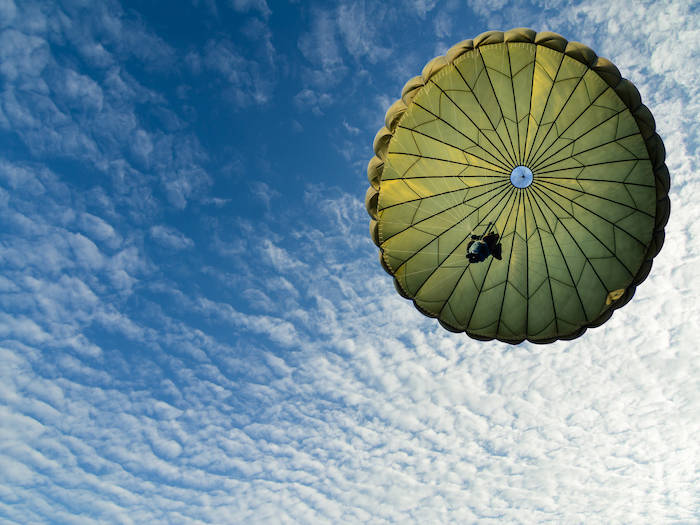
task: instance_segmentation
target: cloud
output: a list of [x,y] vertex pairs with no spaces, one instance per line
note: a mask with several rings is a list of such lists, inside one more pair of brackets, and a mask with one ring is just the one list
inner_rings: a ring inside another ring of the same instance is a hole
[[309,108],[315,115],[319,116],[323,114],[323,110],[329,107],[333,100],[332,95],[325,93],[320,94],[310,89],[304,89],[295,95],[294,102],[301,109],[305,109]]
[[275,76],[274,65],[270,63],[259,62],[245,57],[230,40],[225,39],[221,40],[210,40],[207,45],[201,58],[195,56],[189,59],[198,68],[199,62],[210,71],[216,73],[224,83],[222,87],[224,94],[236,107],[245,107],[264,104],[270,100],[275,83]]
[[[32,3],[22,4],[26,12],[14,21],[20,21],[17,28],[7,28],[0,33],[3,52],[0,74],[4,79],[4,88],[0,94],[0,126],[17,134],[35,155],[57,155],[85,163],[102,172],[112,172],[115,166],[121,173],[155,169],[174,206],[182,209],[190,199],[198,197],[210,180],[202,166],[206,159],[197,142],[183,130],[176,115],[163,109],[160,113],[169,115],[169,133],[147,131],[149,116],[143,107],[153,107],[155,112],[166,103],[163,96],[143,86],[124,68],[115,65],[118,60],[132,56],[141,60],[146,67],[157,70],[172,63],[172,49],[137,20],[129,18],[116,6],[107,11],[103,4],[94,4],[92,11],[71,6],[65,7],[75,19],[86,21],[82,31],[67,23],[66,14],[59,10],[57,25],[48,25],[46,15]],[[78,66],[53,53],[51,45],[68,42],[77,49],[102,47],[105,59],[87,74],[77,70]],[[128,194],[135,190],[133,182],[115,176],[114,183],[122,186],[117,193]],[[138,192],[143,196],[148,190],[141,187]]]
[[409,8],[413,10],[422,18],[423,18],[429,13],[434,10],[437,4],[437,0],[409,0],[405,3]]
[[233,9],[239,12],[257,11],[264,17],[268,17],[272,12],[267,4],[266,0],[228,0]]
[[4,27],[8,25],[15,18],[17,11],[16,5],[14,4],[13,0],[5,0],[0,6],[0,27]]
[[0,66],[0,71],[7,81],[13,81],[23,75],[38,76],[48,64],[49,52],[46,41],[36,36],[26,34],[11,28],[3,31],[0,35],[0,58],[2,62]]
[[[287,101],[300,94],[300,108],[321,108],[328,120],[295,116],[313,140],[317,134],[354,153],[349,161],[333,148],[304,165],[298,135],[282,136],[286,146],[300,150],[280,176],[242,189],[269,195],[268,186],[281,194],[261,217],[247,217],[232,189],[209,168],[220,158],[207,122],[191,127],[163,85],[173,79],[232,83],[236,55],[248,60],[235,34],[206,35],[201,46],[174,48],[160,38],[114,40],[118,31],[153,34],[146,22],[110,3],[96,3],[90,15],[66,2],[49,16],[25,3],[0,2],[0,27],[22,33],[4,47],[2,113],[5,142],[0,163],[0,483],[0,519],[11,522],[309,522],[313,523],[578,522],[692,522],[697,515],[699,370],[696,346],[700,212],[696,203],[698,148],[695,70],[681,67],[670,54],[692,58],[697,15],[683,3],[656,6],[543,4],[523,13],[485,11],[479,25],[511,20],[511,26],[550,21],[556,31],[578,29],[640,84],[669,150],[673,208],[665,247],[635,298],[604,325],[573,341],[544,346],[476,342],[447,332],[396,294],[369,238],[362,196],[367,180],[355,160],[371,154],[371,137],[355,123],[365,114],[341,111],[321,99],[360,107],[378,123],[401,83],[421,68],[400,75],[360,41],[343,35],[333,13],[369,23],[367,13],[346,3],[327,14],[311,14],[310,36],[287,35],[306,56],[289,67],[304,71],[347,68],[345,79],[368,79],[362,88],[341,83],[328,90],[313,77],[283,91]],[[434,1],[402,5],[411,16],[399,19],[389,10],[382,22],[411,34],[426,27],[442,36],[448,30]],[[254,114],[284,124],[292,117],[276,113],[276,94],[245,107]],[[199,67],[156,72],[162,56],[199,57]],[[406,63],[431,55],[435,36],[429,33],[406,50]],[[264,17],[267,4],[241,2],[232,7]],[[481,15],[463,9],[456,11],[452,29]],[[220,59],[229,69],[207,63],[208,46],[217,47]],[[172,112],[171,127],[149,110],[156,107]],[[136,41],[163,49],[135,51]],[[242,166],[258,162],[242,149]],[[253,89],[243,74],[239,89]],[[256,140],[261,128],[245,127]],[[617,12],[618,28],[606,23]],[[327,42],[336,49],[312,49]],[[298,188],[298,173],[309,174]]]
[[331,13],[326,11],[316,10],[312,16],[312,24],[309,32],[302,35],[298,42],[298,46],[304,57],[312,64],[318,68],[314,73],[314,81],[322,87],[329,87],[340,81],[345,69],[338,44],[337,27]]
[[266,183],[261,181],[256,181],[251,184],[251,189],[253,194],[258,200],[262,202],[267,210],[270,210],[270,205],[273,199],[277,199],[281,196],[280,192],[279,192]]
[[381,9],[370,9],[363,3],[346,3],[339,5],[336,16],[339,31],[346,49],[351,54],[353,58],[359,62],[366,60],[372,63],[386,60],[392,53],[390,48],[379,45],[377,36],[381,34],[381,24],[377,24],[377,19],[381,20],[387,14]]
[[163,225],[155,225],[150,228],[149,232],[152,238],[161,246],[175,250],[180,250],[192,248],[195,245],[193,241],[182,233],[171,227]]
[[134,58],[150,69],[157,70],[164,70],[173,66],[176,58],[173,48],[146,26],[142,19],[135,15],[135,11],[124,11],[117,2],[100,2],[89,4],[66,2],[62,6],[54,5],[44,6],[42,11],[47,12],[57,21],[53,24],[47,24],[50,38],[69,42],[80,56],[94,66],[105,68],[125,59]]

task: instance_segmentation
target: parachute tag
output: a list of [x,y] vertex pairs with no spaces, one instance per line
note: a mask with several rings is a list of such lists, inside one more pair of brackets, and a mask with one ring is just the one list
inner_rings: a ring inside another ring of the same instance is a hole
[[622,288],[613,291],[608,294],[606,300],[606,306],[610,305],[615,301],[622,297],[626,289]]

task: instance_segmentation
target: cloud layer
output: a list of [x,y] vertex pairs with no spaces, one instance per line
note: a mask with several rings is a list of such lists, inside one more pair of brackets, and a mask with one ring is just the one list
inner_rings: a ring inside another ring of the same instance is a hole
[[[186,12],[210,28],[184,42],[167,33],[158,14],[123,8],[115,2],[21,2],[0,1],[0,256],[0,518],[10,523],[315,523],[692,522],[698,518],[700,395],[697,353],[700,209],[693,197],[698,194],[698,71],[689,65],[698,55],[698,14],[684,3],[550,3],[518,7],[421,2],[383,9],[363,3],[281,7],[263,2],[198,2]],[[635,298],[603,326],[574,341],[545,346],[480,343],[443,330],[396,294],[367,235],[362,193],[372,137],[400,86],[446,46],[490,28],[524,26],[558,31],[612,59],[640,89],[667,147],[673,209],[665,246]],[[406,26],[422,35],[420,46],[401,34]],[[289,15],[306,24],[292,32]]]

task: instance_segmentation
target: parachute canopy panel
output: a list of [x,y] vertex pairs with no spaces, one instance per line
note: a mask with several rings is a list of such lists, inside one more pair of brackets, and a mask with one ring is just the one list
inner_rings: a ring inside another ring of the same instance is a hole
[[[646,275],[663,241],[663,228],[668,217],[668,172],[665,167],[663,144],[654,131],[654,121],[633,85],[620,77],[616,67],[581,44],[569,43],[559,35],[520,29],[505,32],[492,31],[456,45],[446,55],[427,63],[422,76],[408,81],[401,98],[387,112],[386,123],[375,139],[375,154],[367,171],[372,185],[366,199],[374,240],[381,250],[384,268],[395,277],[397,289],[427,315],[438,318],[445,328],[481,339],[545,342],[576,336],[608,319],[614,309],[627,302]],[[489,242],[498,242],[498,254],[473,263],[466,257],[470,246],[490,233]]]

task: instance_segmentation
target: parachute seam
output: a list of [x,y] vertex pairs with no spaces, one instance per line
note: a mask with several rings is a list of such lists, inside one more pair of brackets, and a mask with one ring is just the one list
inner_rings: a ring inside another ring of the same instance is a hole
[[[554,193],[560,197],[566,200],[595,215],[615,228],[616,227],[643,246],[647,244],[644,243],[628,232],[623,228],[619,226],[614,222],[593,211],[582,205],[575,200],[567,197],[550,188],[540,186],[541,182],[540,184],[538,180],[538,187],[542,193],[548,191]],[[632,214],[630,214],[622,218],[626,217]]]
[[[464,111],[449,95],[441,86],[431,79],[430,81],[444,94],[446,98],[450,100],[452,103],[474,126],[486,139],[494,148],[498,153],[502,155],[497,146],[484,134],[482,129],[467,115]],[[473,95],[473,91],[468,84],[462,75],[460,70],[456,67],[454,68],[458,73],[462,79],[469,92]],[[487,120],[493,125],[487,115],[485,111],[478,100],[474,94],[475,99],[486,116]],[[503,155],[502,158],[503,164],[506,170],[509,164],[508,160]],[[479,147],[483,151],[492,156],[496,158],[493,154],[484,149],[478,142],[474,144]],[[416,103],[420,107],[434,115],[433,113],[422,106],[420,104]],[[453,126],[439,116],[435,116],[439,118],[455,129]],[[477,139],[478,141],[478,133],[477,135]]]
[[520,148],[520,133],[518,121],[518,109],[515,94],[515,90],[513,78],[512,66],[510,52],[510,43],[505,43],[508,60],[511,84],[511,89],[513,97],[513,106],[515,118],[516,135],[517,139],[518,147],[516,156],[518,165],[521,165]]
[[[495,258],[490,256],[489,263],[479,286],[474,305],[469,316],[469,318],[465,324],[465,332],[468,330],[475,311],[476,311],[483,288],[489,272]],[[495,224],[507,205],[507,202],[501,209],[493,222]],[[509,195],[514,194],[516,189],[511,186]],[[509,217],[512,211],[515,200],[514,198],[509,213]],[[490,214],[494,208],[490,212],[484,216],[484,221]],[[476,280],[474,280],[474,281],[476,285]]]
[[[598,279],[600,283],[607,292],[609,288],[600,276],[594,266],[589,262],[593,257],[589,257],[581,247],[574,236],[562,221],[559,222],[565,230],[576,246],[584,258],[585,260],[583,267],[580,274],[575,282],[577,289],[580,280],[585,270],[585,265],[588,264],[591,268]],[[542,197],[542,203],[547,207],[554,213],[554,211]],[[570,216],[573,221],[579,222],[572,216]]]
[[[533,166],[539,159],[538,152],[544,143],[547,137],[551,131],[555,126],[557,120],[564,110],[576,90],[580,84],[583,80],[585,73],[579,77],[577,82],[573,89],[570,93],[566,100],[562,105],[559,111],[552,121],[546,133],[537,147],[531,154],[534,157],[533,162]],[[552,84],[552,90],[553,88],[557,81]],[[543,153],[543,154],[550,148],[547,147]],[[568,79],[562,79],[558,82],[565,80],[570,80]],[[560,137],[558,135],[555,141]],[[546,106],[545,109],[546,112]],[[543,113],[544,116],[544,110]]]
[[[652,218],[655,216],[643,210],[633,206],[607,198],[597,194],[587,191],[572,190],[574,191],[578,191],[583,194],[611,202],[612,203],[617,204],[624,207],[630,208]],[[554,185],[571,191],[571,188],[550,181],[544,180],[540,180],[539,182]],[[624,186],[625,182],[619,183],[612,181],[605,181],[614,184],[620,184]],[[633,197],[628,193],[632,201],[636,203]],[[580,179],[574,179],[578,181]]]
[[[474,92],[467,82],[459,68],[455,66],[455,69],[463,81],[465,85],[474,96],[474,98],[486,118],[491,125],[491,129],[496,135],[507,153],[507,148],[500,135],[496,130],[491,119],[478,98],[474,93]],[[512,159],[507,159],[505,155],[502,154],[496,146],[488,137],[481,128],[472,121],[475,126],[495,149],[503,155],[504,164],[507,166],[512,162]],[[481,53],[477,50],[482,62],[483,68],[482,72],[480,72],[475,81],[475,85],[482,73],[486,71],[486,76],[491,86],[491,82]],[[459,107],[440,86],[438,86],[455,105]],[[460,111],[471,120],[460,107]],[[494,96],[497,98],[494,92]]]
[[[555,233],[550,226],[550,233],[559,251],[560,255],[563,260],[571,281],[571,284],[575,291],[583,312],[587,322],[589,317],[575,282],[567,261],[562,250]],[[557,224],[560,224],[561,222],[554,212],[548,205],[547,207],[543,200],[543,203],[555,217],[557,217]],[[537,199],[534,199],[537,206],[544,218],[544,214]],[[533,198],[537,196],[533,194]],[[568,286],[568,284],[561,282],[564,284]],[[550,275],[550,281],[552,278]],[[554,229],[556,229],[556,224]]]
[[[459,225],[463,221],[474,213],[478,211],[477,207],[459,221],[439,234],[442,235]],[[468,201],[463,201],[463,202],[441,211],[434,214],[421,220],[418,224],[438,215],[443,212],[461,205]],[[410,257],[403,261],[401,265],[397,269],[408,261],[432,242],[432,240],[424,245],[420,249],[415,251]],[[415,225],[411,225],[393,235],[384,241],[385,242],[398,235],[416,226]],[[471,198],[470,200],[483,196],[492,191],[500,189],[496,188]],[[504,192],[508,189],[506,184],[502,184],[505,188]],[[491,198],[495,198],[499,194]]]
[[[631,276],[635,276],[622,260],[612,251],[608,247],[599,237],[588,229],[585,224],[578,220],[574,215],[570,213],[558,203],[541,188],[537,187],[536,189],[554,203],[567,213],[567,215],[581,226],[607,250],[622,266]],[[605,219],[604,220],[615,227],[615,224]],[[589,260],[594,258],[584,254]],[[582,207],[580,204],[573,202]],[[606,289],[610,290],[606,285]]]
[[532,104],[534,85],[535,71],[537,63],[537,54],[539,46],[535,43],[535,55],[533,61],[533,70],[532,74],[530,94],[529,101],[528,118],[528,122],[525,139],[523,146],[523,162],[526,157],[527,153],[526,154],[530,129],[530,123],[532,119],[533,123],[535,120],[532,114]]
[[[448,304],[454,292],[466,273],[471,264],[470,262],[467,262],[463,271],[452,290],[449,294],[438,315],[440,318],[445,305]],[[483,222],[484,218],[490,214],[500,202],[503,198],[502,195],[497,204],[480,220],[477,223],[472,229],[472,230],[477,227]],[[507,186],[505,191],[511,190],[514,188],[507,188]],[[476,209],[470,213],[470,215],[476,211],[479,209]],[[473,277],[470,272],[470,276],[473,282]],[[466,333],[467,326],[466,324],[464,330]],[[464,242],[465,241],[461,241],[460,245]],[[473,283],[476,285],[476,282]]]
[[[533,209],[533,216],[535,223],[542,252],[542,257],[545,264],[545,270],[547,274],[547,281],[550,293],[550,297],[554,314],[555,330],[555,334],[559,335],[558,316],[554,300],[549,271],[546,254],[544,248],[539,224]],[[531,207],[532,207],[530,200],[530,193],[528,190],[526,196]],[[549,326],[549,322],[539,333],[540,333]],[[543,216],[546,225],[547,224],[546,220]]]
[[[413,203],[417,201],[424,201],[436,197],[447,195],[474,188],[478,188],[495,184],[505,184],[505,182],[501,180],[487,183],[474,186],[467,186],[464,188],[460,188],[439,193],[435,193],[428,196],[419,196],[416,191],[412,189],[413,193],[416,193],[418,198],[404,201],[386,206],[382,210],[382,211],[406,204]],[[409,178],[407,179],[396,179],[407,181],[414,180]],[[450,208],[446,208],[437,214],[443,212]],[[465,203],[463,201],[457,205]]]
[[[580,139],[625,111],[626,110],[622,109],[599,122],[589,129],[572,139],[564,138],[563,134],[585,114],[586,110],[582,112],[571,122],[569,126],[558,135],[554,142],[533,161],[533,169],[538,169],[546,159],[550,159],[566,148],[570,146]],[[571,141],[557,150],[550,153],[548,157],[544,158],[544,155],[548,153],[551,148],[559,139],[567,140]],[[572,150],[572,156],[573,154],[573,148]],[[547,168],[549,165],[545,165]]]
[[[548,105],[549,101],[555,81],[556,77],[557,77],[565,56],[563,53],[562,57],[557,67],[557,72],[552,80],[552,84],[548,93],[547,98],[543,107],[541,117],[543,117]],[[532,147],[534,147],[540,129],[541,119],[537,124],[537,128],[535,131],[535,135],[533,136]],[[527,155],[525,160],[525,164],[529,163],[532,152],[532,148]],[[533,67],[533,85],[534,83],[535,70]],[[531,98],[533,95],[531,92]],[[535,63],[536,68],[537,63]],[[546,72],[547,71],[542,68]],[[534,114],[533,117],[534,120]]]
[[[511,241],[511,248],[508,260],[508,267],[506,273],[504,290],[498,316],[498,323],[496,329],[496,333],[498,333],[500,329],[502,312],[506,294],[508,290],[510,266],[511,268],[513,250],[515,242],[515,235],[517,231],[518,214],[516,213],[515,223],[513,227],[513,235]],[[518,212],[521,205],[523,192],[518,192]],[[527,325],[525,328],[525,335],[527,335]],[[505,238],[505,231],[504,236]]]
[[[629,138],[640,134],[635,132],[635,134],[629,135],[598,144],[595,146],[573,153],[573,146],[572,149],[572,153],[571,155],[560,160],[558,160],[550,164],[546,164],[541,168],[548,168],[559,163],[569,158],[577,161],[583,166],[588,166],[575,157],[580,155],[611,144],[617,144],[624,149],[634,157],[631,159],[623,159],[626,160],[650,160],[648,159],[639,158],[622,145],[618,143],[618,140],[625,138]],[[571,146],[573,144],[569,144],[565,147]]]
[[[443,265],[441,264],[433,270],[419,286],[417,290],[412,296],[416,297],[422,288],[425,283],[431,278],[433,274],[435,274],[440,267]],[[443,262],[457,250],[464,242],[465,237],[461,242],[456,245],[453,249],[443,260]],[[503,198],[501,198],[491,211],[498,205]],[[445,232],[442,232],[438,237],[442,236]],[[477,226],[482,222],[480,221]],[[429,245],[429,244],[425,246],[427,247]]]
[[[479,55],[482,61],[487,79],[495,100],[501,116],[505,131],[509,139],[511,145],[511,149],[508,153],[513,164],[517,164],[516,158],[510,155],[515,153],[512,138],[510,135],[503,110],[499,102],[499,98],[495,90],[489,71],[489,67],[486,65],[481,48],[478,48]],[[507,146],[500,135],[500,133],[494,128],[495,133],[497,134],[505,149],[507,150]],[[517,122],[517,112],[515,116]],[[493,123],[491,121],[492,126],[493,128]],[[507,44],[504,44],[507,48]]]
[[[465,154],[471,155],[476,158],[493,166],[500,167],[495,164],[472,153],[467,153],[464,149],[454,145],[450,143],[439,139],[421,131],[417,129],[399,126],[400,129],[404,129],[413,133],[416,133],[440,143],[444,144]],[[507,173],[507,168],[503,168],[505,171],[499,171],[488,168],[483,168],[499,173]],[[474,143],[470,138],[465,135],[464,134],[465,138],[484,151],[479,145]],[[473,164],[467,162],[467,167]],[[395,153],[402,153],[400,152],[392,152]]]

